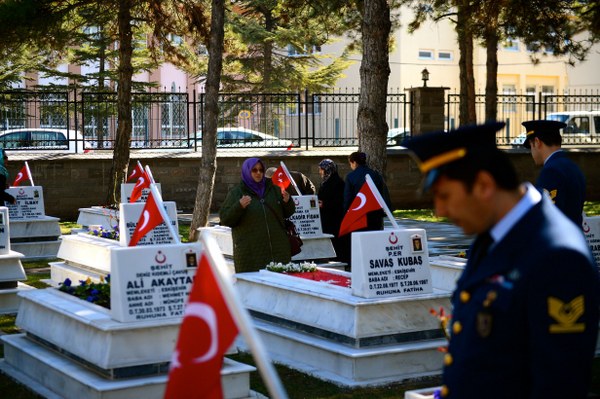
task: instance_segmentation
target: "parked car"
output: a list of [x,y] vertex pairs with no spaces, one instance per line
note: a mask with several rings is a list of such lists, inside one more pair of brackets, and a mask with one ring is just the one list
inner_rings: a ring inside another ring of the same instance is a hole
[[410,132],[407,128],[402,127],[398,128],[393,128],[388,131],[387,138],[387,146],[401,146],[404,140],[411,137]]
[[[563,139],[563,144],[600,144],[600,111],[567,111],[563,112],[549,113],[545,119],[563,122],[567,125],[561,132]],[[525,141],[526,133],[522,133],[510,142],[514,145],[520,145]]]
[[[286,139],[282,139],[265,133],[241,127],[223,127],[217,129],[217,147],[221,148],[226,147],[234,148],[239,147],[288,147],[292,145],[292,141]],[[202,133],[198,131],[196,138],[198,145],[201,145]]]
[[83,153],[92,147],[84,140],[82,135],[74,130],[47,128],[21,128],[19,129],[12,129],[0,131],[0,146],[5,149],[10,153],[10,150],[22,150],[39,151],[54,150],[66,152],[73,152]]

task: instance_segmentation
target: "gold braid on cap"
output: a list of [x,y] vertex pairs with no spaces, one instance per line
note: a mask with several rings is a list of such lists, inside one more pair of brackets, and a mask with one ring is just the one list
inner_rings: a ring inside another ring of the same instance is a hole
[[466,148],[462,147],[463,148],[458,148],[451,151],[446,152],[433,157],[426,161],[419,164],[419,168],[422,173],[426,173],[429,171],[447,163],[457,160],[464,157],[467,152]]
[[529,131],[527,131],[526,136],[529,136],[535,133],[535,131],[533,130]]

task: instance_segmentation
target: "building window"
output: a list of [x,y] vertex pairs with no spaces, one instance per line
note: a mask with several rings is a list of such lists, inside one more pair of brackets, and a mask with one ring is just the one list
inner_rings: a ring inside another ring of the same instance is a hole
[[[541,88],[542,96],[544,97],[553,95],[555,93],[555,89],[554,86],[550,85],[542,85]],[[545,112],[555,112],[556,108],[555,109],[556,101],[544,101],[546,106],[545,110],[547,111]]]
[[519,46],[519,41],[518,39],[508,38],[503,44],[503,49],[507,51],[519,51],[520,47]]
[[453,52],[449,51],[439,51],[438,54],[438,59],[441,61],[452,61],[453,59]]
[[516,95],[516,89],[515,85],[503,85],[502,90],[503,95],[502,99],[503,107],[503,112],[508,113],[512,113],[516,112],[516,104],[517,100]]
[[[536,91],[536,86],[534,85],[529,85],[527,86],[526,87],[526,95],[528,96],[526,99],[527,103],[526,104],[526,111],[529,112],[534,112],[535,108],[534,107]],[[529,100],[532,99],[531,101]]]
[[434,60],[433,51],[431,50],[420,49],[418,53],[418,57],[419,59],[428,60]]

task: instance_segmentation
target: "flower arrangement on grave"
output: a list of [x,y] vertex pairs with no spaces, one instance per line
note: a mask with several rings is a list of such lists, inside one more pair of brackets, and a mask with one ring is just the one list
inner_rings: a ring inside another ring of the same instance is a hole
[[294,273],[313,272],[317,270],[316,264],[313,262],[306,262],[298,263],[290,262],[286,264],[279,262],[271,262],[266,265],[266,269],[273,272],[286,273]]
[[78,298],[103,307],[110,309],[110,274],[105,277],[101,277],[101,281],[98,283],[93,283],[89,277],[85,280],[80,280],[78,286],[74,286],[72,282],[69,278],[66,278],[64,282],[60,284],[59,290],[68,294],[78,297]]
[[105,229],[102,225],[98,228],[89,229],[88,234],[99,237],[104,238],[115,240],[119,241],[120,237],[120,234],[118,226],[116,226],[112,229]]
[[314,262],[291,263],[286,264],[271,262],[266,267],[267,270],[286,274],[296,277],[344,287],[351,287],[351,281],[350,277],[326,271],[322,269],[318,269]]
[[462,258],[467,258],[467,256],[466,251],[460,251],[457,255],[457,257]]

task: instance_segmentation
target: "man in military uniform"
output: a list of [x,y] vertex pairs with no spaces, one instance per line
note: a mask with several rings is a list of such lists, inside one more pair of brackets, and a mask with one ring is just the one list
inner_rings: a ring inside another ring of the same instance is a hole
[[576,164],[568,158],[565,152],[561,150],[562,137],[559,131],[567,125],[561,122],[548,120],[534,120],[521,123],[527,130],[526,140],[522,143],[524,147],[531,150],[531,154],[536,165],[543,166],[535,185],[541,191],[547,193],[558,208],[578,226],[582,226],[582,215],[586,189],[586,182],[583,174]]
[[587,398],[598,328],[599,292],[598,272],[581,230],[574,224],[531,184],[519,184],[516,172],[506,155],[495,147],[496,132],[504,127],[503,122],[461,128],[448,132],[436,132],[414,137],[404,144],[414,155],[421,172],[425,174],[424,187],[431,190],[437,215],[447,217],[469,234],[476,234],[464,272],[458,280],[452,299],[453,306],[448,349],[444,359],[443,385],[440,392],[442,397],[464,399]]

